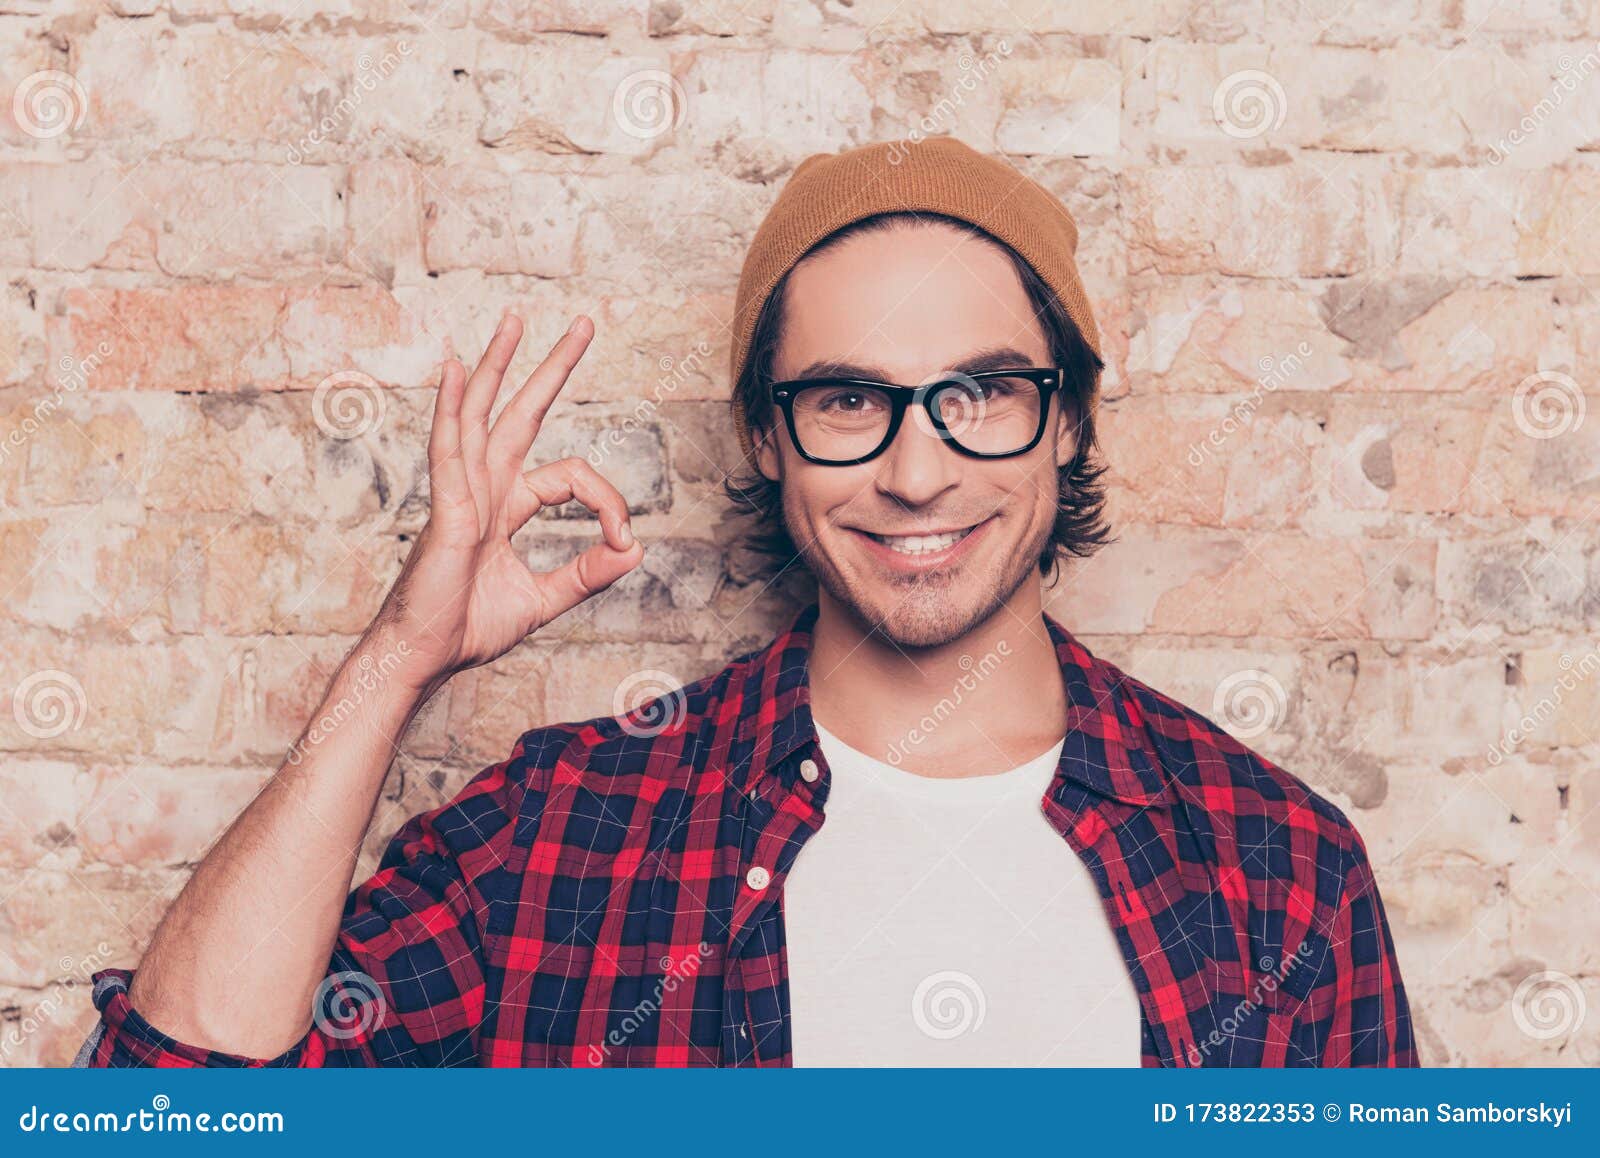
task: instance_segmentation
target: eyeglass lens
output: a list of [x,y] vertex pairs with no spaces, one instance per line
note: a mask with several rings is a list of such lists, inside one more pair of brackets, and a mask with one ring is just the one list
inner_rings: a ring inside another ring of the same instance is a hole
[[[1028,378],[997,377],[959,380],[941,384],[934,389],[934,407],[953,440],[969,450],[985,454],[1004,454],[1018,451],[1035,437],[1040,420],[1040,389]],[[874,453],[886,438],[893,406],[887,393],[874,387],[839,383],[803,387],[794,394],[793,413],[797,440],[806,454],[825,459],[849,460]]]

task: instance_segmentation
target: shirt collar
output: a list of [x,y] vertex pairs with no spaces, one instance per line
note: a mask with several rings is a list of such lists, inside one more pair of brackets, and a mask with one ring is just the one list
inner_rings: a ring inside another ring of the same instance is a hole
[[[1065,738],[1057,776],[1101,796],[1140,808],[1167,801],[1170,785],[1155,763],[1151,746],[1140,741],[1145,724],[1138,703],[1122,688],[1123,672],[1093,656],[1063,625],[1046,613],[1042,615],[1060,663],[1068,703]],[[811,709],[808,662],[819,605],[813,600],[764,648],[750,656],[728,691],[736,697],[738,746],[749,753],[749,767],[786,782],[793,779],[801,759],[814,753],[817,736]]]

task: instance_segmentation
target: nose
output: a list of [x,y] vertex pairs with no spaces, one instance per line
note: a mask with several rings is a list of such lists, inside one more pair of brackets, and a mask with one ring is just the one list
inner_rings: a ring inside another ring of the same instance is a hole
[[963,470],[962,456],[946,444],[934,428],[926,413],[919,408],[911,408],[892,442],[879,456],[875,484],[879,491],[896,499],[907,507],[916,507],[928,503],[958,483]]

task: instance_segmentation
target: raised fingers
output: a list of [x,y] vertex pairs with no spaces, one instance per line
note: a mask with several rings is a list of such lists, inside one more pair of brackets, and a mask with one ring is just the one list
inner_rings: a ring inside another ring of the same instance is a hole
[[507,313],[501,320],[482,357],[468,380],[462,410],[462,441],[469,472],[481,466],[488,437],[487,419],[499,390],[506,369],[509,365],[522,335],[522,322],[516,315]]
[[442,499],[453,506],[470,499],[470,490],[461,450],[461,412],[467,375],[464,366],[453,357],[444,363],[436,398],[428,445],[430,501],[436,502]]
[[520,468],[554,399],[585,352],[594,332],[592,323],[585,315],[579,314],[499,415],[489,436],[488,456],[496,465]]

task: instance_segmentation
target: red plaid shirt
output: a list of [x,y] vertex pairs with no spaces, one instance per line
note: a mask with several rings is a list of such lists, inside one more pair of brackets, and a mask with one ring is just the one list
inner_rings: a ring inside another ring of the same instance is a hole
[[[818,605],[811,604],[768,646],[627,715],[540,727],[522,735],[508,759],[483,770],[449,804],[410,819],[393,838],[376,873],[349,896],[315,1024],[301,1043],[276,1059],[253,1059],[192,1047],[160,1033],[129,1004],[125,970],[97,973],[94,1000],[103,1017],[81,1056],[96,1066],[659,1065],[785,1066],[792,1064],[782,897],[785,879],[807,837],[819,828],[831,780],[812,722],[806,664]],[[1337,808],[1197,714],[1096,657],[1046,614],[1069,700],[1064,752],[1041,806],[1050,823],[1090,869],[1139,997],[1144,1066],[1409,1066],[1417,1064],[1409,1010],[1383,908],[1360,837]]]

